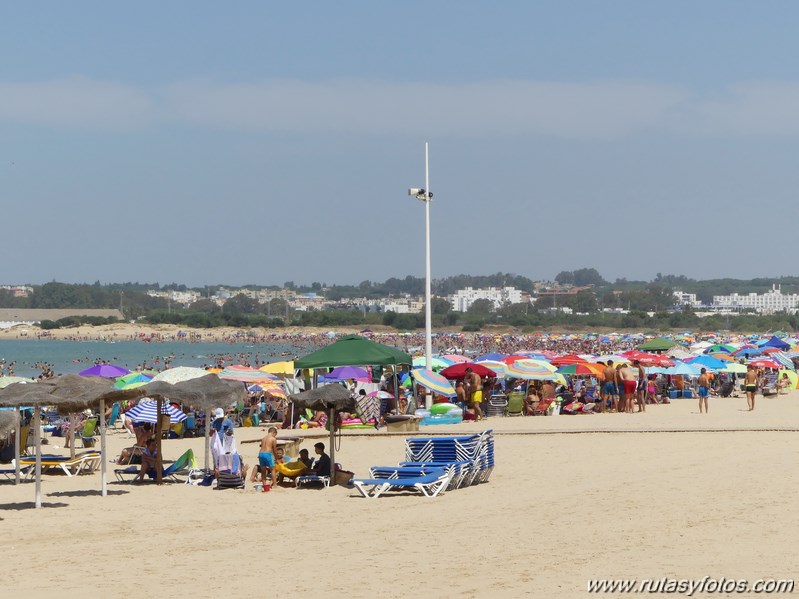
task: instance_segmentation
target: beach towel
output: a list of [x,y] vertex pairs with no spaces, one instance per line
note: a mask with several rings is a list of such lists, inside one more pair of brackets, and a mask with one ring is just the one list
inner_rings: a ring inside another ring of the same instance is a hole
[[380,403],[381,401],[378,397],[365,395],[356,397],[356,414],[364,425],[369,424],[370,422],[377,422],[380,414]]

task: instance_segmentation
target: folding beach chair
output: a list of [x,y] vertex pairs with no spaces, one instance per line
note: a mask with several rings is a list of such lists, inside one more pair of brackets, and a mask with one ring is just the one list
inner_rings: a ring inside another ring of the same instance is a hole
[[[45,455],[41,456],[41,466],[43,472],[52,470],[61,471],[69,477],[83,473],[90,473],[95,471],[99,467],[101,456],[98,452],[90,451],[76,456],[74,459],[67,456]],[[31,477],[35,469],[35,457],[28,456],[20,459],[20,466],[30,467],[25,477]]]

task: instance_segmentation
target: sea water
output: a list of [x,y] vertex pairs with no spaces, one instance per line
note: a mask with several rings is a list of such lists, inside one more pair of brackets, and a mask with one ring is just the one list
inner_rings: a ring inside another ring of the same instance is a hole
[[255,368],[257,359],[259,364],[292,359],[306,354],[315,349],[311,344],[293,343],[284,341],[227,343],[223,342],[207,342],[79,341],[49,339],[25,340],[0,340],[0,358],[5,364],[4,374],[8,375],[8,365],[14,361],[13,372],[15,376],[36,377],[42,372],[37,363],[47,363],[56,374],[77,373],[88,368],[99,362],[107,362],[132,370],[143,367],[163,370],[168,362],[170,367],[181,366],[216,366],[221,359],[225,366],[246,362]]

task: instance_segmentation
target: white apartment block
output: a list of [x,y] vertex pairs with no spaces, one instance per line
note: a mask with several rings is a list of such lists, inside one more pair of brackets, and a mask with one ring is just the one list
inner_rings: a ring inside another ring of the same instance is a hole
[[687,305],[693,308],[697,308],[702,306],[701,301],[698,301],[696,294],[692,294],[683,292],[679,290],[674,290],[673,293],[675,305],[681,307]]
[[784,311],[789,312],[795,312],[799,306],[799,294],[782,294],[779,286],[773,284],[772,289],[763,294],[750,293],[745,295],[734,294],[723,296],[713,296],[713,307],[720,309],[753,309],[760,314],[771,314]]
[[476,300],[482,299],[486,299],[492,302],[495,309],[499,308],[506,303],[516,304],[522,302],[522,291],[512,287],[476,289],[468,287],[458,291],[449,298],[453,311],[466,312]]

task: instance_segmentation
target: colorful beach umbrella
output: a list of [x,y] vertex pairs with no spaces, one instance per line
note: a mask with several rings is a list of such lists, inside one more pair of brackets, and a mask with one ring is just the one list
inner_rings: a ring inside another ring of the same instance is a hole
[[[436,371],[440,370],[449,366],[453,363],[449,361],[440,357],[432,356],[431,359],[431,368]],[[413,359],[412,364],[415,368],[416,367],[426,368],[426,358],[423,356],[421,356]]]
[[502,378],[506,377],[507,370],[506,372],[507,364],[500,361],[488,360],[476,360],[475,363],[479,364],[492,371],[495,372],[495,376]]
[[448,397],[455,397],[456,393],[450,382],[445,377],[438,373],[425,369],[413,369],[412,375],[416,383],[440,395]]
[[588,376],[599,376],[602,374],[604,367],[600,365],[591,363],[577,363],[573,364],[567,364],[560,367],[556,372],[559,374],[574,376],[579,376],[583,375]]
[[556,372],[556,367],[548,363],[538,360],[522,359],[507,365],[506,370],[506,377],[528,380],[557,380]]
[[129,369],[111,364],[99,364],[77,373],[81,376],[93,376],[107,378],[117,378],[128,374],[131,372]]
[[588,362],[584,357],[574,354],[567,355],[556,357],[551,360],[550,363],[558,367],[566,365],[575,364],[582,364]]
[[133,389],[145,385],[153,380],[154,375],[141,372],[133,372],[129,374],[119,377],[116,381],[114,385],[116,389],[120,390]]

